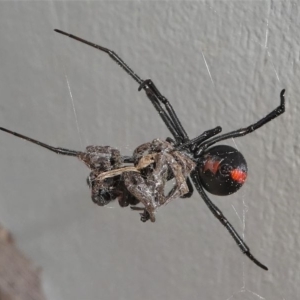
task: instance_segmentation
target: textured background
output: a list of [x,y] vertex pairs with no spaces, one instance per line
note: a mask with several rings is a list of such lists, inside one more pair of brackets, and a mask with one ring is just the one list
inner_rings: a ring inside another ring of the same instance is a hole
[[250,300],[255,299],[294,300],[300,297],[299,206],[299,108],[300,9],[297,2],[285,1],[172,1],[30,2],[26,1],[14,2],[0,2],[0,125],[53,145],[82,151],[86,145],[94,144],[115,146],[125,154],[130,154],[136,146],[158,137],[165,138],[169,133],[144,94],[137,92],[137,84],[103,53],[53,32],[54,28],[62,29],[114,50],[144,79],[151,78],[171,101],[190,137],[195,137],[205,130],[221,124],[224,132],[251,124],[278,106],[280,89],[286,88],[287,111],[284,115],[250,135],[227,142],[239,149],[247,159],[249,170],[248,183],[236,194],[229,197],[211,197],[246,240],[254,255],[270,268],[266,273],[243,256],[227,232],[212,215],[196,192],[191,199],[179,199],[158,211],[156,223],[141,223],[138,214],[115,203],[108,208],[98,207],[92,203],[85,180],[89,170],[74,158],[60,156],[0,131],[0,220],[14,235],[19,246],[42,270],[43,285],[48,300],[114,300],[161,299]]

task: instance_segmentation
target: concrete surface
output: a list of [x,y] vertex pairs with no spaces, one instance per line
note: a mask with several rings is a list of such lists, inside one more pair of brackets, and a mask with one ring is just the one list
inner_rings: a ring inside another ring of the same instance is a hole
[[0,125],[53,145],[78,150],[92,144],[116,146],[125,154],[130,154],[136,146],[158,137],[164,138],[170,135],[143,92],[137,93],[137,84],[106,55],[54,32],[54,27],[64,30],[114,50],[144,79],[151,78],[172,103],[191,138],[220,124],[225,132],[251,124],[278,106],[280,89],[286,88],[287,113],[250,135],[227,142],[239,149],[247,159],[249,170],[248,182],[237,194],[227,197],[210,196],[246,240],[254,255],[269,267],[269,272],[263,271],[242,255],[230,236],[208,210],[198,194],[189,199],[180,199],[159,210],[156,223],[141,223],[138,214],[115,203],[104,209],[93,204],[85,181],[89,170],[74,158],[60,156],[0,131],[0,222],[14,234],[18,245],[42,270],[43,285],[48,300],[169,300],[197,299],[212,300],[251,300],[256,299],[295,300],[300,298],[300,272],[299,231],[300,227],[299,140],[299,87],[300,11],[298,2],[282,1],[84,1],[37,1],[0,2]]

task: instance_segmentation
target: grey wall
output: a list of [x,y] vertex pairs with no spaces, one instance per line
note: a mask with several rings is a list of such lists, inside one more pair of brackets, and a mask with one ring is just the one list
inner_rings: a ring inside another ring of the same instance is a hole
[[158,137],[164,138],[170,135],[143,92],[137,93],[137,84],[103,53],[55,33],[54,28],[62,29],[114,50],[143,78],[152,78],[171,101],[191,138],[220,124],[225,132],[251,124],[278,106],[280,89],[286,88],[287,111],[284,115],[249,136],[228,141],[229,145],[237,147],[247,159],[249,170],[248,182],[237,194],[227,197],[210,196],[246,240],[254,255],[270,268],[266,273],[243,256],[227,232],[211,214],[197,193],[190,199],[179,199],[158,211],[156,223],[141,223],[137,213],[113,204],[108,208],[98,207],[92,203],[85,180],[89,170],[75,158],[63,157],[0,131],[0,222],[12,231],[20,248],[42,269],[43,287],[49,300],[106,300],[203,299],[207,300],[250,299],[294,300],[300,297],[299,206],[299,88],[300,10],[297,2],[285,1],[123,1],[45,2],[0,2],[0,125],[53,145],[79,150],[90,144],[109,145],[119,148],[124,154],[130,154],[136,146]]

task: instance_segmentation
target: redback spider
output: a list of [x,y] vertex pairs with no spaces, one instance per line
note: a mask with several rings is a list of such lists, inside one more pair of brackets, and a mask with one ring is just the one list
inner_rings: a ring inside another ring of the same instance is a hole
[[[192,181],[196,189],[212,213],[225,227],[229,232],[241,251],[257,265],[263,269],[268,270],[266,266],[259,262],[251,253],[249,248],[217,206],[211,201],[204,190],[216,195],[229,195],[237,191],[245,182],[247,175],[247,164],[242,154],[234,148],[226,145],[212,146],[221,141],[246,135],[256,130],[281,114],[285,112],[285,89],[280,92],[280,105],[259,121],[246,127],[223,134],[218,135],[222,130],[220,126],[206,131],[191,140],[187,134],[168,99],[162,95],[151,79],[143,80],[113,51],[59,30],[54,30],[59,33],[86,44],[106,53],[134,79],[139,85],[138,91],[144,90],[146,95],[153,105],[173,137],[162,141],[157,139],[137,147],[132,156],[121,156],[119,151],[109,146],[88,146],[85,152],[75,151],[67,149],[54,147],[1,127],[0,130],[4,131],[39,145],[56,153],[69,156],[76,156],[81,160],[92,170],[87,180],[92,196],[92,201],[101,206],[108,204],[111,200],[118,199],[121,206],[134,205],[141,203],[144,207],[131,207],[136,210],[142,210],[141,218],[144,222],[148,220],[155,221],[155,213],[158,207],[166,204],[175,198],[180,197],[184,198],[191,197],[193,190]],[[176,183],[166,197],[164,194],[165,182],[175,177]]]

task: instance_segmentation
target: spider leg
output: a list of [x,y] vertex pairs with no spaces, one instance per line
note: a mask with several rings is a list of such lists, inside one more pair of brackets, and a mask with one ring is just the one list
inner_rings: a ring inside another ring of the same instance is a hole
[[215,135],[216,135],[222,131],[222,127],[218,126],[216,128],[209,130],[203,132],[202,134],[195,138],[191,140],[189,140],[184,143],[180,145],[175,148],[178,151],[180,151],[186,148],[191,148],[189,149],[193,152],[197,147],[200,144],[204,141]]
[[147,86],[143,87],[143,89],[144,89],[149,100],[150,100],[154,107],[157,111],[165,124],[175,139],[177,144],[181,144],[185,139],[185,137],[181,135],[183,134],[177,129],[176,125],[168,114],[164,109],[158,100],[158,98],[151,89]]
[[192,171],[191,176],[192,180],[198,192],[204,201],[205,203],[213,214],[225,227],[229,232],[236,243],[243,253],[258,266],[265,270],[269,270],[266,266],[261,263],[251,254],[250,249],[239,235],[234,228],[220,210],[208,197],[204,191],[200,182],[200,179],[197,173],[198,172]]
[[[126,73],[130,75],[139,85],[139,90],[144,89],[148,98],[152,103],[155,108],[160,115],[165,124],[178,143],[182,142],[182,140],[187,140],[188,138],[176,114],[171,105],[166,98],[162,96],[151,80],[144,81],[113,51],[111,50],[78,37],[60,30],[56,29],[54,31],[67,36],[71,38],[95,48],[108,54],[118,65],[124,69]],[[166,105],[167,112],[160,103],[161,102]]]
[[0,130],[6,132],[23,139],[38,145],[47,149],[58,154],[70,156],[78,156],[83,152],[71,150],[63,148],[58,147],[54,147],[41,142],[34,139],[28,137],[24,135],[14,132],[2,127],[0,127]]
[[101,46],[88,41],[73,35],[57,29],[54,29],[54,31],[67,36],[71,38],[81,42],[97,49],[106,53],[121,67],[139,84],[142,84],[143,80],[121,59],[116,53],[111,50]]
[[255,123],[250,125],[250,126],[226,133],[222,135],[213,138],[208,141],[203,145],[201,145],[196,153],[196,157],[200,156],[205,149],[214,144],[223,140],[240,137],[248,134],[256,130],[272,120],[285,112],[285,90],[283,89],[280,94],[280,105],[271,112],[266,116]]
[[167,98],[161,94],[151,79],[147,79],[142,82],[138,90],[144,89],[148,97],[147,88],[147,87],[150,88],[153,93],[157,98],[157,99],[165,105],[166,110],[168,113],[174,125],[176,130],[179,134],[179,135],[182,139],[182,143],[183,142],[190,140],[180,121],[175,111]]

